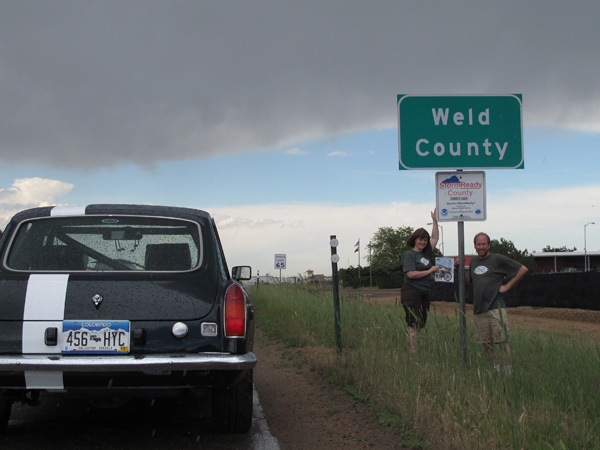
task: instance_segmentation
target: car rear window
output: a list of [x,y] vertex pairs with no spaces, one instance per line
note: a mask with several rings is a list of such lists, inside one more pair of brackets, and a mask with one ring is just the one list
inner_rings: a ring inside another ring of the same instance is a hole
[[50,217],[23,222],[17,230],[11,242],[5,261],[7,267],[14,270],[33,271],[188,271],[200,265],[202,258],[202,250],[199,224],[188,220],[141,216],[75,216],[71,217]]

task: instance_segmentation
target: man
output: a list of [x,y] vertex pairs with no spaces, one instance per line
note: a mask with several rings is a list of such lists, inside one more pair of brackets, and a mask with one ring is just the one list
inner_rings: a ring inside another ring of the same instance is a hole
[[[506,308],[503,295],[524,277],[528,270],[525,266],[503,255],[490,252],[490,237],[484,233],[478,233],[474,238],[474,244],[477,255],[471,259],[470,268],[466,273],[466,281],[473,286],[474,340],[483,344],[488,359],[496,371],[500,372],[500,363],[493,344],[498,344],[502,354],[505,373],[510,375],[512,370],[512,357],[510,347],[508,342],[509,332]],[[504,283],[505,277],[510,278]]]

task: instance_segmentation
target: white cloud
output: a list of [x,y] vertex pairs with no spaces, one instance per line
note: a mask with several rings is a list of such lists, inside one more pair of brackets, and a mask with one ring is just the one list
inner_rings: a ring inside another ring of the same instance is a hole
[[[488,220],[479,226],[473,223],[465,224],[465,234],[469,230],[467,247],[470,252],[472,248],[471,238],[480,229],[484,229],[493,238],[503,237],[512,241],[520,250],[541,251],[545,246],[560,247],[564,246],[583,249],[583,224],[592,221],[598,221],[600,213],[596,206],[600,193],[600,184],[595,184],[568,188],[528,191],[513,191],[504,196],[488,196]],[[600,232],[594,232],[588,229],[587,249],[600,250]]]
[[[291,276],[312,269],[320,273],[331,271],[329,262],[330,252],[329,241],[331,235],[336,235],[341,244],[337,251],[342,255],[345,251],[352,259],[351,264],[358,265],[353,246],[362,231],[363,241],[367,238],[364,231],[369,230],[370,235],[380,226],[401,225],[400,219],[407,216],[403,211],[408,210],[415,211],[408,214],[417,220],[416,208],[408,204],[397,203],[390,205],[337,205],[321,204],[257,205],[229,208],[215,208],[210,211],[215,217],[230,265],[249,264],[263,274],[276,271],[273,267],[274,255],[282,253],[287,254],[287,275]],[[232,226],[233,222],[242,226]]]
[[309,152],[301,150],[302,149],[295,147],[297,148],[293,148],[286,150],[286,154],[293,155],[308,155],[309,153]]
[[0,188],[0,223],[4,226],[16,212],[27,208],[52,205],[60,198],[72,190],[74,186],[72,184],[56,180],[34,177],[14,180],[12,186],[8,188]]
[[[361,264],[366,265],[366,245],[379,227],[395,227],[405,226],[430,228],[430,212],[435,205],[404,203],[347,205],[323,204],[256,205],[228,208],[214,208],[211,212],[216,218],[227,257],[230,265],[249,264],[262,274],[279,274],[274,268],[274,254],[287,254],[287,270],[283,272],[283,276],[293,276],[311,269],[318,273],[331,274],[329,238],[334,234],[340,242],[337,252],[340,256],[339,268],[358,265],[358,253],[354,253],[354,245],[359,238],[361,242]],[[465,222],[465,254],[473,254],[472,238],[478,231],[485,231],[494,239],[504,238],[513,242],[519,250],[539,251],[547,245],[583,248],[583,224],[595,220],[599,230],[588,227],[587,234],[588,250],[600,250],[600,221],[596,204],[600,191],[600,185],[590,185],[571,189],[519,192],[512,192],[502,197],[489,196],[487,203],[487,222]],[[440,222],[443,227],[445,254],[458,255],[458,228],[456,222]]]
[[72,184],[56,180],[35,177],[29,178],[16,179],[10,188],[4,189],[0,189],[0,204],[29,205],[45,206],[53,202],[55,198],[64,195],[73,188]]
[[73,189],[73,184],[62,181],[36,177],[32,178],[20,178],[15,180],[10,188],[0,188],[0,220],[1,228],[4,228],[12,216],[23,209],[52,205],[56,204],[58,199]]
[[332,157],[346,157],[351,156],[351,154],[345,151],[332,151],[334,152],[330,152],[327,156]]

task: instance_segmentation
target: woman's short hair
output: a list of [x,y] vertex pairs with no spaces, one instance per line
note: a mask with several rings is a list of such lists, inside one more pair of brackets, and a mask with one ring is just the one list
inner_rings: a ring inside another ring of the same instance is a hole
[[417,228],[406,241],[406,245],[412,248],[415,246],[417,237],[418,238],[423,238],[427,239],[428,245],[430,242],[430,236],[428,232],[423,228]]

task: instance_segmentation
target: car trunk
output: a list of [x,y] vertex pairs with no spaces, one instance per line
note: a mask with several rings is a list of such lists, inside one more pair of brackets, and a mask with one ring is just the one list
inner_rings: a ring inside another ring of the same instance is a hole
[[133,321],[176,321],[201,319],[210,313],[216,300],[216,284],[188,275],[171,275],[169,279],[125,280],[80,280],[72,276],[67,288],[64,315],[65,320],[92,319],[121,319]]

